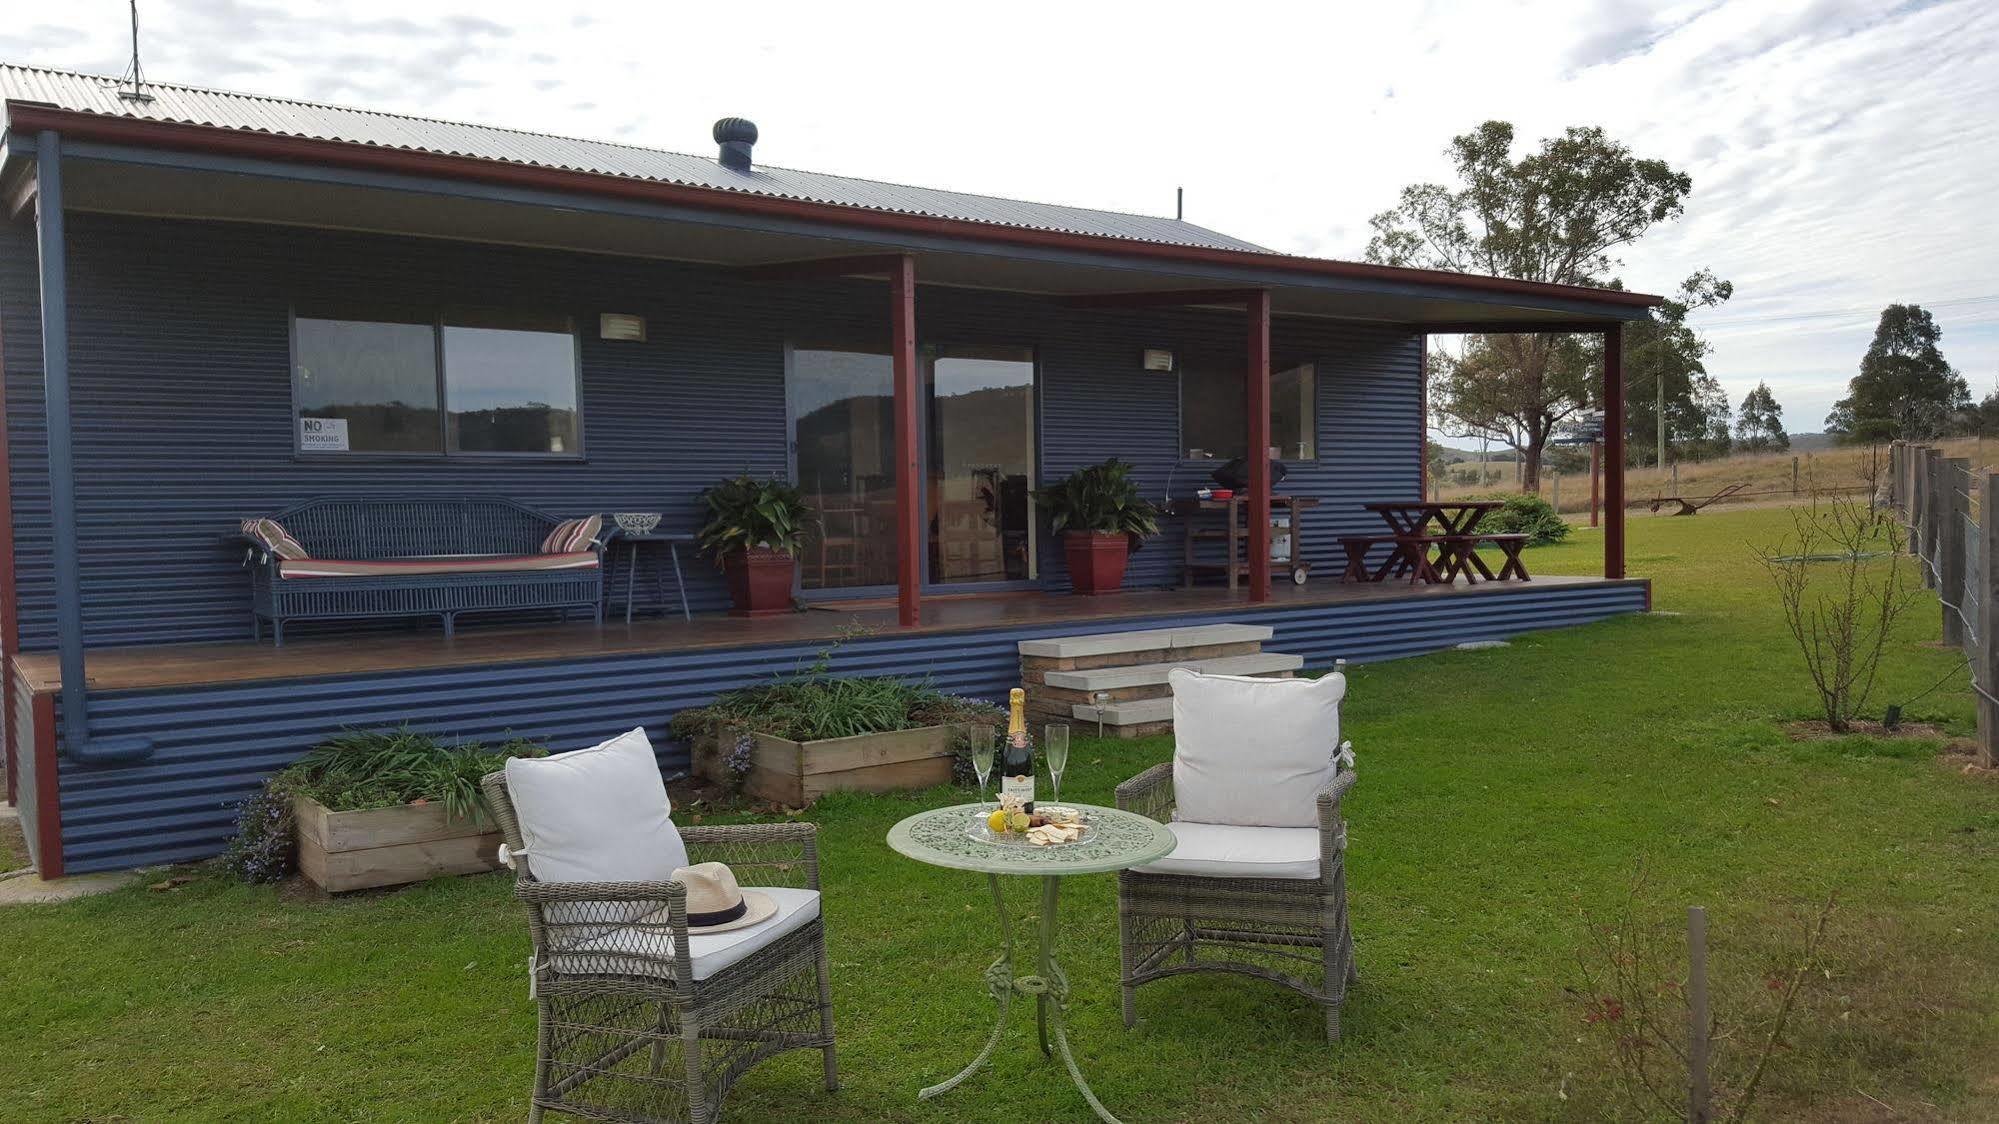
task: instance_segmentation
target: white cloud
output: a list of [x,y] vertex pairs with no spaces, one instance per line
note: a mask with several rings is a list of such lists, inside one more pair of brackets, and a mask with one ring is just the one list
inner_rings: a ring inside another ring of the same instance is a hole
[[[1665,157],[1696,180],[1686,218],[1629,252],[1622,276],[1631,287],[1664,293],[1702,266],[1736,282],[1736,300],[1705,318],[1717,349],[1709,364],[1737,401],[1760,378],[1771,382],[1794,429],[1816,429],[1864,350],[1878,307],[1895,300],[1930,304],[1944,327],[1946,352],[1982,394],[1999,374],[1999,299],[1993,272],[1999,172],[1999,6],[1983,0],[1938,3],[1565,0],[1408,5],[1238,4],[1229,8],[1051,3],[702,6],[598,3],[586,11],[506,0],[297,4],[179,0],[141,3],[150,77],[702,152],[715,117],[749,115],[762,127],[759,158],[781,165],[1122,210],[1171,213],[1175,186],[1187,187],[1188,218],[1285,251],[1351,258],[1365,244],[1366,220],[1408,182],[1444,177],[1447,139],[1490,117],[1512,120],[1528,142],[1572,124],[1600,124],[1644,154]],[[37,23],[0,33],[0,59],[115,73],[125,66],[125,4],[96,0],[39,13]]]

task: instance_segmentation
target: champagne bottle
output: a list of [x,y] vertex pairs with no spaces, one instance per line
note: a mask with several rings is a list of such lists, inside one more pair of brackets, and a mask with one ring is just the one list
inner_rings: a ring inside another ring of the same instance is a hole
[[1035,794],[1033,749],[1027,734],[1025,715],[1025,691],[1019,688],[1010,690],[1010,716],[1007,741],[1002,753],[1001,770],[1001,798],[1011,795],[1021,799],[1023,810],[1030,813],[1034,810]]

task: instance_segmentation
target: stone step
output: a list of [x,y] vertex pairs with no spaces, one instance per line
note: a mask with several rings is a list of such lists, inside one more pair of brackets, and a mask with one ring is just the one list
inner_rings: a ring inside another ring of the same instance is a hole
[[1300,656],[1267,652],[1258,654],[1208,659],[1184,660],[1124,667],[1044,672],[1043,677],[1046,686],[1089,692],[1167,685],[1170,672],[1176,668],[1186,668],[1207,674],[1254,676],[1301,670],[1305,661]]
[[[1166,723],[1170,724],[1173,717],[1173,700],[1170,696],[1110,703],[1102,708],[1102,721],[1106,727],[1120,727]],[[1099,718],[1098,709],[1090,704],[1080,703],[1073,706],[1073,717],[1075,721],[1095,723]]]
[[1225,623],[1210,625],[1083,635],[1019,641],[1019,655],[1057,659],[1062,659],[1243,643],[1260,643],[1272,637],[1271,627]]

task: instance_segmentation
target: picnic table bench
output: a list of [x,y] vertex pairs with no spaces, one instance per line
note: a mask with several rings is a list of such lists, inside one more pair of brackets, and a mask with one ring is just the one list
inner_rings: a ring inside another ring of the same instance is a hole
[[[1361,506],[1380,515],[1390,528],[1388,534],[1344,536],[1339,539],[1347,561],[1341,580],[1353,582],[1381,582],[1393,577],[1435,584],[1448,584],[1463,576],[1467,582],[1530,579],[1520,554],[1530,538],[1524,534],[1478,532],[1478,522],[1489,512],[1503,506],[1499,501],[1457,501],[1370,502]],[[1476,551],[1484,543],[1500,548],[1505,559],[1496,574]],[[1394,548],[1380,561],[1370,566],[1369,557],[1382,545]]]

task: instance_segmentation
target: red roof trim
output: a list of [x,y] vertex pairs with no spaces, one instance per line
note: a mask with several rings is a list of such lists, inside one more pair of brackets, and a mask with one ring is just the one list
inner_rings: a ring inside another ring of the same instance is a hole
[[1109,253],[1164,261],[1266,269],[1298,275],[1436,285],[1522,296],[1591,302],[1624,307],[1649,307],[1662,303],[1662,297],[1634,292],[1256,252],[1150,242],[885,211],[485,159],[228,128],[107,116],[9,100],[6,104],[9,128],[22,134],[47,130],[82,139],[440,177],[681,205],[719,211],[808,220],[871,230]]

